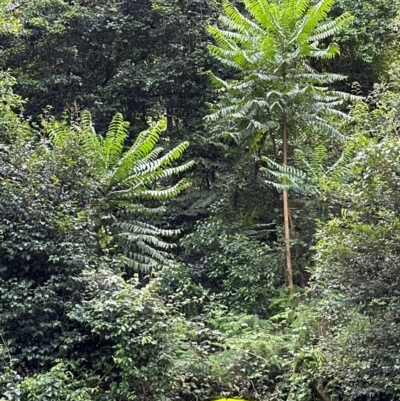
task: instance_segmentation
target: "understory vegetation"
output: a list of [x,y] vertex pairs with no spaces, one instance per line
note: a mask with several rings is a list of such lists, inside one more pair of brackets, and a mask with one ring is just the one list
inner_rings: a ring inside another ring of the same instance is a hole
[[400,17],[398,0],[221,0],[40,0],[0,2],[0,401],[210,401],[221,398],[237,398],[252,401],[400,401]]

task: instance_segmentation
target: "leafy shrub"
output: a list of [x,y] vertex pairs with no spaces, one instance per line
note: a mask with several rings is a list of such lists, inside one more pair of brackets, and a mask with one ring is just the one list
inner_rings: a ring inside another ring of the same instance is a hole
[[283,282],[282,274],[279,257],[271,247],[249,236],[242,232],[236,233],[221,220],[214,216],[199,223],[194,233],[188,235],[182,239],[181,244],[183,250],[182,259],[188,264],[188,272],[193,281],[201,284],[215,294],[219,294],[222,303],[237,311],[264,316],[268,316],[268,299],[274,297],[277,293],[277,289]]
[[75,378],[73,373],[63,364],[59,363],[53,367],[50,371],[25,378],[22,382],[15,385],[10,384],[4,394],[9,401],[29,401],[33,400],[48,401],[88,401],[92,400],[90,389],[85,386],[85,384]]

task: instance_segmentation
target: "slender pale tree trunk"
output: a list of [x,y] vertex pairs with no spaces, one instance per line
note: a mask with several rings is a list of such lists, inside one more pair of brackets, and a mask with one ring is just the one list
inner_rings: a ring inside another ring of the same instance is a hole
[[[286,267],[288,283],[290,296],[293,296],[294,292],[293,279],[292,265],[291,256],[290,237],[289,216],[288,192],[285,188],[283,191],[283,202],[284,224],[285,247],[286,253]],[[287,137],[287,123],[288,122],[284,121],[282,129],[283,145],[283,165],[287,165],[288,144]]]

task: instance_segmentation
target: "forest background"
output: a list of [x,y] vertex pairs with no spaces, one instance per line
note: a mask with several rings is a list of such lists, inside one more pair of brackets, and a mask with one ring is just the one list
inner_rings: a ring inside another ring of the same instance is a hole
[[204,401],[223,397],[278,401],[400,400],[400,139],[399,3],[392,0],[357,1],[353,0],[253,0],[225,2],[210,0],[0,0],[0,398],[7,401],[166,400]]

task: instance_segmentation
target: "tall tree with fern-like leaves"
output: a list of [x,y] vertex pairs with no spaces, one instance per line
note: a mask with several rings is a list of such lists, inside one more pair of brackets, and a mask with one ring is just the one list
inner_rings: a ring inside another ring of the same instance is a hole
[[229,2],[224,0],[222,4],[224,13],[220,18],[220,26],[210,26],[209,31],[214,38],[215,44],[208,46],[214,57],[226,65],[238,71],[238,77],[234,80],[224,80],[211,73],[211,77],[222,93],[220,100],[212,106],[212,112],[207,118],[210,122],[221,123],[223,135],[235,142],[237,146],[251,151],[256,159],[262,162],[266,171],[275,178],[269,182],[282,192],[283,200],[284,229],[287,277],[290,295],[294,293],[290,240],[290,222],[291,218],[288,199],[288,190],[302,189],[305,182],[305,174],[289,164],[292,152],[301,143],[314,135],[343,137],[331,121],[349,118],[340,108],[353,96],[332,90],[328,86],[345,78],[340,75],[316,71],[310,64],[311,59],[330,59],[339,54],[339,47],[334,43],[327,44],[327,39],[349,25],[352,19],[351,14],[345,13],[333,20],[326,19],[335,1],[321,0],[316,4],[309,0],[243,0],[246,11],[242,13]]

